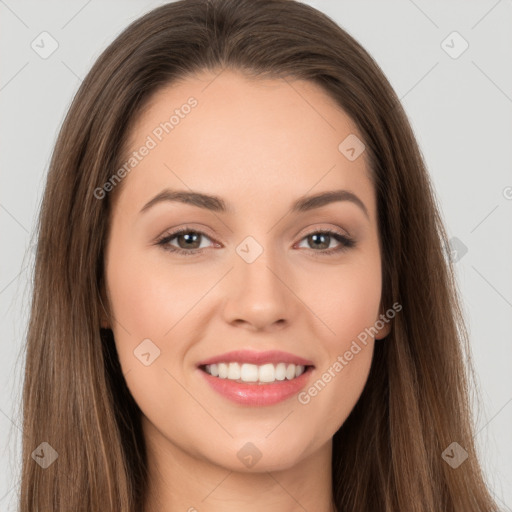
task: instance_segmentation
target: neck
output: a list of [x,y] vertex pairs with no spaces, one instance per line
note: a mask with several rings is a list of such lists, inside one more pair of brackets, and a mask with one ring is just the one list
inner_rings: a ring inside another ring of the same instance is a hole
[[260,463],[259,472],[253,469],[248,472],[234,471],[217,465],[203,457],[186,451],[165,438],[143,417],[148,462],[149,482],[145,512],[231,512],[243,510],[247,512],[294,512],[298,510],[314,510],[318,512],[337,512],[332,500],[331,469],[332,441],[327,443],[314,453],[302,459],[290,468],[274,471]]

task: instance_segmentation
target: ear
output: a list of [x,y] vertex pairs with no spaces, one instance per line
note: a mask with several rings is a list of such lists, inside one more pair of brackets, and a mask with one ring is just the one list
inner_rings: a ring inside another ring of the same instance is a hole
[[377,319],[376,317],[375,328],[379,330],[375,336],[375,340],[381,340],[387,337],[391,330],[391,324],[392,320],[386,316],[382,307],[381,306],[379,315]]

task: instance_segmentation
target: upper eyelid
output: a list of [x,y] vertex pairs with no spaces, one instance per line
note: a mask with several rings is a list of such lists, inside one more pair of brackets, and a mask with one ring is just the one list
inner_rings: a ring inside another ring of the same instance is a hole
[[[169,242],[181,234],[186,233],[193,232],[201,235],[206,237],[215,243],[220,243],[213,237],[200,229],[185,226],[185,227],[180,228],[173,232],[165,234],[157,238],[157,242],[161,242],[166,239],[168,243]],[[329,227],[331,228],[312,228],[305,233],[300,237],[300,241],[306,237],[318,233],[333,233],[353,241],[353,237],[343,229],[339,228]],[[192,251],[198,249],[190,249]]]

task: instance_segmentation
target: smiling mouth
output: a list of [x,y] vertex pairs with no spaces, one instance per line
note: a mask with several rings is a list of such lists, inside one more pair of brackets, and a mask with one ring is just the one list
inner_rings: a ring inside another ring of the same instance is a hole
[[202,365],[199,368],[210,376],[228,380],[243,384],[259,384],[263,385],[278,382],[294,380],[313,368],[313,366],[307,365],[298,365],[290,363],[279,363],[275,364],[269,363],[258,365],[246,363],[230,362]]

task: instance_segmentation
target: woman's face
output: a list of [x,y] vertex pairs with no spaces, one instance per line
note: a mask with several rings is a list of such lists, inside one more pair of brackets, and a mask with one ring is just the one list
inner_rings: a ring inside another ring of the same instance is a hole
[[[236,471],[285,469],[330,448],[330,440],[352,410],[367,380],[374,345],[371,329],[380,318],[381,264],[376,214],[376,198],[362,149],[354,137],[362,138],[353,123],[319,87],[309,82],[284,80],[252,80],[228,69],[217,76],[206,72],[157,92],[132,129],[122,188],[114,203],[106,257],[106,282],[115,342],[128,387],[142,411],[145,436],[153,453],[186,455]],[[340,194],[313,201],[305,198],[336,192]],[[381,338],[389,332],[387,323],[374,338]]]

